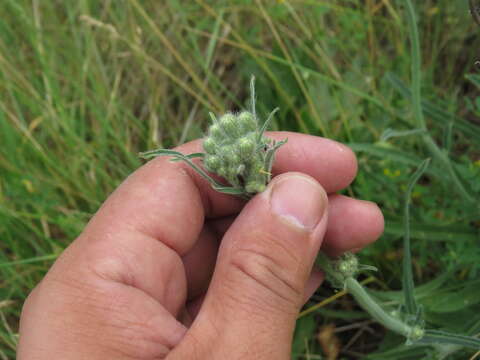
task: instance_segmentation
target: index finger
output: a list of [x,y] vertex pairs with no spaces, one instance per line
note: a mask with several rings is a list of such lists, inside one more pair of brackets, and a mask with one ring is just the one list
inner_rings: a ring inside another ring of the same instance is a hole
[[[130,175],[108,199],[94,217],[86,229],[95,228],[97,236],[99,232],[110,234],[124,230],[139,232],[161,241],[181,255],[189,251],[195,242],[203,226],[205,217],[220,217],[234,214],[240,210],[245,202],[238,198],[217,192],[211,188],[210,184],[185,164],[177,162],[173,163],[163,156],[149,162]],[[271,132],[266,135],[277,140],[288,138],[288,142],[278,150],[273,171],[275,175],[291,171],[303,172],[313,177],[329,192],[334,192],[348,185],[353,179],[357,170],[355,155],[349,148],[335,141],[318,137],[289,132]],[[201,140],[194,140],[175,149],[186,154],[202,151]]]

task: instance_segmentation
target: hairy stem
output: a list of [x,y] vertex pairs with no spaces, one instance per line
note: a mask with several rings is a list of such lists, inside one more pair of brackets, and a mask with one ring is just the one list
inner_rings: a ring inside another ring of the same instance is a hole
[[357,280],[352,277],[348,277],[345,281],[345,288],[355,299],[362,308],[371,315],[373,319],[374,319],[387,328],[408,338],[412,335],[413,328],[405,323],[401,320],[390,315],[371,297]]

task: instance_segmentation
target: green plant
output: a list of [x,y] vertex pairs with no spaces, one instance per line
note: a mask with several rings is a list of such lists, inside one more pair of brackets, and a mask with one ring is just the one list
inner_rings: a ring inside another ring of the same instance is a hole
[[[223,1],[94,1],[60,2],[32,0],[0,0],[0,94],[0,359],[14,359],[21,305],[61,252],[78,235],[107,196],[142,163],[135,154],[146,149],[171,148],[201,136],[209,119],[207,109],[217,114],[244,107],[245,93],[242,88],[252,73],[256,74],[258,93],[257,111],[262,115],[279,106],[271,128],[329,137],[347,144],[358,154],[359,173],[346,194],[379,203],[387,223],[382,239],[362,251],[361,260],[382,270],[368,275],[369,293],[395,311],[403,304],[404,295],[401,289],[401,240],[405,233],[402,208],[409,177],[423,158],[432,157],[431,164],[412,191],[410,224],[415,295],[431,328],[472,335],[480,333],[480,285],[479,208],[453,193],[458,187],[441,159],[434,156],[412,114],[410,76],[412,56],[408,50],[409,28],[403,1],[264,1],[227,0]],[[422,107],[428,132],[447,157],[466,190],[476,199],[480,191],[480,107],[478,66],[479,29],[468,11],[468,1],[413,1],[417,17],[421,62]],[[431,346],[404,346],[403,338],[372,325],[359,326],[370,316],[354,306],[355,300],[322,286],[309,301],[297,325],[292,358],[317,360],[323,351],[315,336],[322,325],[332,325],[342,345],[340,349],[343,358],[361,357],[369,360],[430,359]],[[448,360],[465,360],[476,352],[467,349],[450,354]],[[416,132],[393,137],[385,129]]]
[[[254,76],[251,80],[251,112],[245,111],[238,114],[228,113],[222,116],[219,121],[211,112],[212,123],[209,128],[208,135],[203,141],[204,153],[197,153],[186,155],[169,149],[159,149],[139,154],[145,158],[160,156],[173,156],[172,161],[184,161],[203,177],[209,181],[216,191],[240,196],[247,199],[255,194],[264,190],[271,177],[271,171],[275,153],[286,140],[277,143],[265,137],[264,133],[276,109],[272,111],[263,125],[259,128],[255,108],[255,99]],[[395,311],[388,311],[377,301],[370,294],[356,279],[359,273],[366,270],[377,270],[372,266],[359,264],[357,257],[351,253],[347,253],[333,260],[321,252],[318,256],[316,263],[325,273],[332,286],[349,292],[369,315],[386,328],[405,337],[407,345],[418,344],[433,344],[438,358],[442,358],[454,348],[466,347],[476,349],[480,349],[480,339],[434,330],[425,330],[421,307],[417,305],[415,297],[410,249],[409,212],[411,194],[415,184],[424,173],[430,163],[430,159],[423,161],[411,178],[407,189],[404,210],[404,223],[405,229],[404,240],[403,283],[404,297],[403,306]],[[209,175],[206,171],[213,173],[225,179],[232,186],[224,186]],[[191,161],[195,158],[203,158],[203,169]]]

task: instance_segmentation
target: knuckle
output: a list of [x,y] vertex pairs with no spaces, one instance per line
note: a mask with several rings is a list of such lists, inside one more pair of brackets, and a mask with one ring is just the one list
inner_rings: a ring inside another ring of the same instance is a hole
[[259,238],[257,235],[250,238],[259,240],[247,241],[239,248],[234,251],[231,260],[232,267],[245,278],[252,280],[263,292],[277,301],[280,300],[296,307],[300,306],[303,297],[304,283],[301,269],[302,265],[300,260],[296,255],[294,250],[286,247],[280,241],[264,234]]

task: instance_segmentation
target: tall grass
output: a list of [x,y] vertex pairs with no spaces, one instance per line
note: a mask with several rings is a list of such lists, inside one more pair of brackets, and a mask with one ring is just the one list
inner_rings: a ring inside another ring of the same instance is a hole
[[[474,335],[480,331],[479,260],[480,125],[480,78],[475,68],[480,30],[470,17],[467,3],[444,0],[415,2],[421,59],[412,58],[407,12],[401,0],[336,1],[288,0],[274,2],[262,0],[110,1],[80,0],[73,2],[5,0],[0,3],[0,275],[0,359],[14,359],[19,312],[26,294],[39,281],[59,253],[79,234],[86,222],[120,181],[142,163],[135,154],[154,147],[170,147],[203,135],[210,110],[216,113],[246,107],[248,99],[248,80],[253,73],[257,77],[258,111],[263,115],[276,106],[281,107],[274,127],[329,137],[348,143],[358,154],[360,169],[358,178],[346,192],[353,196],[379,202],[387,218],[384,238],[364,252],[363,261],[381,269],[369,286],[378,289],[377,298],[396,306],[401,303],[401,268],[398,264],[403,233],[402,214],[404,194],[410,177],[420,161],[436,152],[431,166],[412,191],[411,229],[413,273],[417,285],[416,298],[423,306],[430,326]],[[330,324],[337,330],[330,335],[339,339],[341,356],[352,358],[414,358],[425,349],[404,347],[402,340],[365,321],[367,317],[348,297],[340,296],[299,320],[293,356],[313,359],[325,353],[315,335]],[[305,309],[331,296],[330,289],[320,289]],[[410,90],[411,67],[415,66],[422,86]],[[465,359],[466,353],[454,352],[451,358]]]

